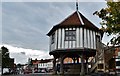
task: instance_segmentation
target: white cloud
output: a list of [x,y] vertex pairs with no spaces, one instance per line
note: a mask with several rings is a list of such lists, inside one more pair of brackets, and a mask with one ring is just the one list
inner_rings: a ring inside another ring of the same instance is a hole
[[[24,1],[22,0],[15,0],[16,2],[7,2],[3,2],[2,7],[2,19],[3,25],[2,29],[3,35],[2,34],[3,41],[1,41],[5,44],[13,45],[8,47],[13,50],[10,50],[11,53],[15,53],[11,55],[17,54],[21,52],[25,52],[25,56],[29,57],[38,58],[45,58],[49,57],[48,52],[49,43],[48,40],[49,40],[47,36],[46,35],[50,29],[52,27],[62,21],[67,17],[72,14],[75,10],[75,1],[77,0],[71,0],[74,2],[62,2],[64,0],[55,0],[58,1],[62,1],[60,2],[18,2],[16,1]],[[106,6],[106,3],[104,2],[92,2],[88,0],[85,0],[90,2],[79,2],[79,9],[81,13],[93,23],[100,27],[100,23],[99,25],[100,20],[98,17],[94,16],[93,15],[94,12]],[[42,49],[40,50],[31,50],[33,49]],[[106,37],[104,41],[107,41],[108,37],[107,39]],[[25,48],[31,48],[29,49],[23,49]],[[18,48],[18,47],[22,47],[23,48]],[[12,1],[13,0],[8,0],[10,1]],[[6,1],[8,1],[7,0],[3,0]],[[96,0],[98,1],[100,1],[100,0]],[[84,0],[79,0],[82,1]],[[17,47],[12,47],[15,46]],[[27,0],[23,0],[25,1]],[[37,0],[33,0],[35,1]]]
[[10,55],[11,58],[15,58],[15,63],[25,63],[23,64],[27,63],[28,58],[37,59],[35,58],[40,59],[46,59],[51,58],[53,57],[48,54],[50,53],[42,50],[34,50],[30,49],[20,48],[9,45],[3,44],[4,45],[0,45],[0,47],[3,46],[7,47],[9,49]]
[[[20,47],[34,49],[39,49],[48,51],[49,43],[48,38],[46,34],[49,32],[50,28],[62,21],[67,17],[72,14],[75,10],[75,2],[3,2],[2,7],[3,5],[2,14],[2,25],[3,25],[2,29],[3,35],[2,34],[3,41],[1,41],[5,44],[11,44],[9,45]],[[93,16],[93,12],[102,8],[105,7],[105,2],[79,2],[79,9],[82,14],[91,21],[97,25],[95,26],[100,26],[99,21],[100,23],[100,19],[95,16]],[[35,44],[37,45],[34,45]]]
[[[2,34],[4,44],[10,44],[8,45],[4,45],[9,49],[11,57],[17,58],[16,59],[17,64],[19,62],[25,63],[29,57],[41,59],[42,58],[49,58],[48,49],[49,44],[48,41],[49,40],[46,35],[50,28],[62,21],[71,14],[75,11],[75,2],[76,0],[40,0],[37,3],[38,0],[16,0],[3,0],[2,9],[2,19],[3,25],[2,29],[3,35]],[[81,13],[91,21],[97,25],[95,26],[100,26],[99,21],[100,23],[100,19],[95,16],[91,15],[94,14],[92,13],[106,6],[106,2],[105,4],[104,0],[79,0],[79,9]],[[103,40],[104,43],[108,42],[110,38],[106,37],[104,37]],[[41,50],[31,50],[33,49],[43,49]],[[25,54],[20,53],[22,52],[25,52]],[[22,48],[17,48],[19,47],[24,47]],[[24,49],[26,48],[31,48],[29,49]],[[69,3],[71,1],[73,2]],[[17,47],[12,47],[15,46]],[[33,2],[30,2],[31,1]]]

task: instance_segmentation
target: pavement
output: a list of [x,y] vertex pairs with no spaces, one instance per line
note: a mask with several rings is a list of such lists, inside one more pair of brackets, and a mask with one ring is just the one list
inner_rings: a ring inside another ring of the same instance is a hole
[[52,74],[48,73],[35,73],[31,74],[23,74],[11,75],[1,75],[4,76],[52,76]]
[[[81,76],[79,75],[71,75],[73,74],[69,75],[68,74],[62,75],[53,75],[50,73],[35,73],[31,74],[24,74],[12,75],[1,75],[4,76]],[[110,75],[109,73],[109,75],[101,73],[102,74],[95,73],[93,73],[89,75],[84,75],[87,76],[120,76],[120,75]]]

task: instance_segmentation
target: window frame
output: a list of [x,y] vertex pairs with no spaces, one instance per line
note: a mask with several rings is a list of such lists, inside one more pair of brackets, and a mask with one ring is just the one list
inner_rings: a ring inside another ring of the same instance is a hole
[[51,44],[55,43],[55,34],[54,32],[51,36]]
[[65,30],[65,39],[63,40],[68,41],[76,41],[76,30]]

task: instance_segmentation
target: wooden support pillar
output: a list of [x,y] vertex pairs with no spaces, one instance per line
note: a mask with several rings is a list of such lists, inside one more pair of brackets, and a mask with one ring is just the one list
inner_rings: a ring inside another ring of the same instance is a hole
[[84,64],[84,55],[82,53],[81,58],[81,71],[80,75],[83,76],[85,75]]
[[53,63],[53,74],[57,74],[57,70],[56,63],[56,58],[54,56]]
[[73,59],[73,63],[75,63],[75,57],[71,58]]
[[3,75],[3,69],[4,69],[1,65],[1,75]]
[[86,59],[86,69],[87,75],[89,73],[88,66],[88,56]]
[[62,74],[64,74],[64,71],[63,66],[64,68],[63,62],[63,58],[64,60],[63,55],[61,55],[60,58],[60,74],[64,75]]
[[77,63],[79,63],[79,57],[77,57]]

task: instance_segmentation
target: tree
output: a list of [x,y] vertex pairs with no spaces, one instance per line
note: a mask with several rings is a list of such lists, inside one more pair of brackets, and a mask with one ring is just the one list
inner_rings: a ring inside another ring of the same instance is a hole
[[6,66],[6,62],[7,62],[6,58],[9,58],[9,52],[7,48],[3,46],[1,47],[2,55],[2,73],[3,75],[3,70]]
[[102,8],[100,11],[96,11],[96,12],[92,14],[99,16],[98,17],[102,19],[102,22],[100,23],[102,26],[102,28],[101,29],[108,34],[108,36],[112,35],[116,35],[110,40],[109,44],[110,42],[113,46],[116,45],[120,45],[120,1],[118,2],[107,2],[107,7],[106,8]]
[[9,51],[6,47],[2,46],[1,48],[2,52],[2,75],[3,73],[3,69],[6,68],[12,68],[14,65],[14,59],[10,58],[9,55]]
[[1,46],[2,52],[2,58],[11,58],[9,56],[9,52],[7,48],[3,46],[2,48]]

